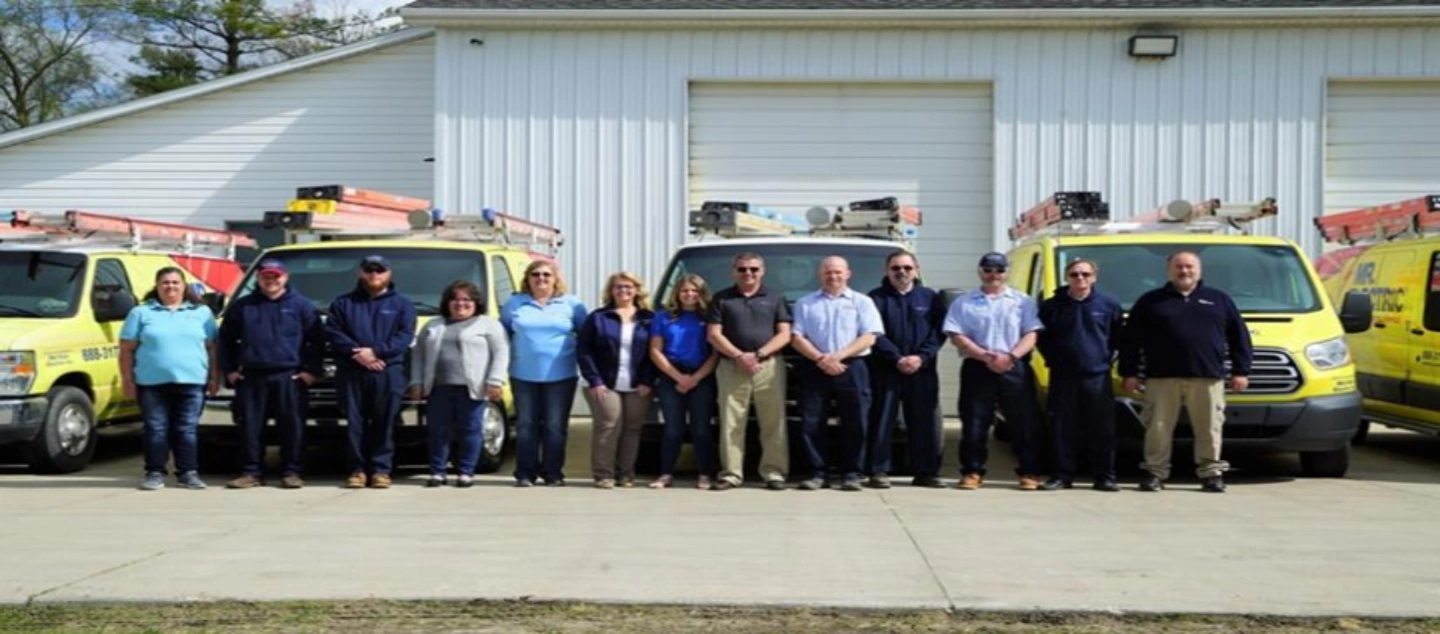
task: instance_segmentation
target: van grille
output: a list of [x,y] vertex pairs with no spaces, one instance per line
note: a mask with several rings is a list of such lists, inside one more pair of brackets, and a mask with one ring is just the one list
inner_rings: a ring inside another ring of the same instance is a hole
[[1294,359],[1285,350],[1269,348],[1256,348],[1253,353],[1249,386],[1243,393],[1248,394],[1283,394],[1297,392],[1303,384],[1303,378]]

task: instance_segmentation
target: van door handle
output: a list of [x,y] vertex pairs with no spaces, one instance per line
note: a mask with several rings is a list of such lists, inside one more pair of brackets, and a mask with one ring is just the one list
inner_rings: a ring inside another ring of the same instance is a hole
[[1421,329],[1413,329],[1409,332],[1414,335],[1421,336],[1425,334],[1425,331]]
[[1386,324],[1385,324],[1381,322],[1375,322],[1374,327],[1378,329],[1382,329],[1386,327]]

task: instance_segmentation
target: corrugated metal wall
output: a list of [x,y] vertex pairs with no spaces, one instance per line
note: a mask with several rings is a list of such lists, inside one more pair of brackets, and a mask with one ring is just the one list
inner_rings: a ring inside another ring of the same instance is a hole
[[672,247],[684,239],[686,90],[690,80],[727,79],[865,80],[870,79],[993,81],[995,88],[995,241],[1004,246],[1003,229],[1014,213],[1058,189],[1100,189],[1122,215],[1179,197],[1280,198],[1284,215],[1260,230],[1296,239],[1313,252],[1319,250],[1309,218],[1322,209],[1324,99],[1328,77],[1440,77],[1440,28],[1335,29],[1179,30],[1180,54],[1165,61],[1134,61],[1124,51],[1131,30],[875,31],[810,30],[566,32],[440,30],[437,52],[437,198],[451,208],[501,207],[565,227],[571,236],[564,258],[587,300],[594,297],[605,272],[623,267],[655,275]]
[[433,39],[426,39],[276,77],[0,150],[0,206],[54,212],[75,208],[220,227],[225,220],[259,220],[264,210],[282,210],[297,186],[338,182],[427,198],[431,194],[433,166],[423,160],[433,155]]

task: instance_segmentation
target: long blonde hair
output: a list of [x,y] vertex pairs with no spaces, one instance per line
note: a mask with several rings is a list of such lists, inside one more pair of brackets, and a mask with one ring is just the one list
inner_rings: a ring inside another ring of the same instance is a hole
[[683,310],[679,298],[680,291],[686,286],[693,286],[697,291],[699,295],[697,306],[697,313],[703,317],[709,310],[710,294],[704,278],[696,274],[687,274],[680,277],[676,282],[669,295],[665,300],[664,306],[672,318],[677,317]]
[[602,296],[602,306],[613,306],[614,302],[612,288],[615,282],[622,280],[632,283],[636,287],[635,307],[649,311],[648,293],[638,275],[625,271],[621,271],[611,274],[605,284]]
[[532,295],[530,285],[530,274],[537,269],[544,268],[548,269],[554,276],[554,295],[558,296],[568,294],[568,286],[558,267],[553,261],[543,260],[533,260],[525,269],[521,287],[521,293],[528,295]]

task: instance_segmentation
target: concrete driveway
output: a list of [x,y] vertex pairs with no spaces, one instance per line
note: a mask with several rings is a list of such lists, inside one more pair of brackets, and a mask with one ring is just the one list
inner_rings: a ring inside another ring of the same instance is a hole
[[[724,493],[696,491],[688,478],[677,489],[599,491],[587,486],[589,424],[579,420],[571,429],[568,488],[512,489],[508,475],[487,476],[476,489],[423,489],[417,464],[390,491],[340,490],[338,473],[314,478],[306,490],[222,490],[225,474],[209,474],[211,491],[135,491],[140,469],[136,437],[107,440],[97,465],[80,475],[42,477],[0,466],[0,533],[8,537],[0,558],[0,602],[253,600],[391,598],[504,598],[979,609],[1225,612],[1291,614],[1440,615],[1440,439],[1378,429],[1355,454],[1350,477],[1342,480],[1299,480],[1294,457],[1236,456],[1228,495],[1200,494],[1191,478],[1158,495],[1135,492],[1133,469],[1118,495],[1088,490],[1026,493],[1015,490],[1008,445],[994,442],[990,485],[977,492],[896,488],[883,492],[771,492],[753,488]],[[946,458],[953,462],[957,430],[952,420]]]

